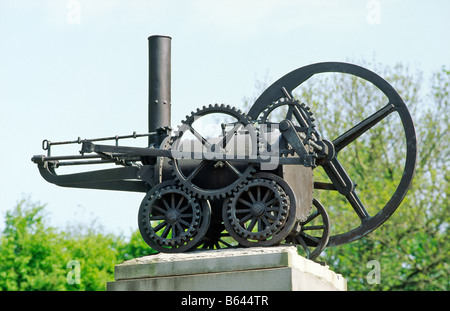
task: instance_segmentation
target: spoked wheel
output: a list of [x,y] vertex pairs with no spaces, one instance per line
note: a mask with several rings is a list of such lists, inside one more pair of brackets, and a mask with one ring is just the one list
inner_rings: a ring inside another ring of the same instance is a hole
[[275,245],[282,241],[292,230],[295,224],[296,202],[295,195],[290,187],[283,179],[276,175],[269,173],[259,173],[255,174],[254,179],[251,180],[230,198],[229,204],[222,209],[224,226],[231,236],[240,244],[247,247],[256,246],[270,246]]
[[305,257],[312,260],[316,259],[321,253],[327,245],[330,237],[330,223],[328,215],[325,209],[319,201],[313,198],[313,206],[308,217],[305,221],[299,223],[301,232],[288,236],[285,243],[298,245],[299,253],[304,254]]
[[234,237],[238,242],[246,246],[252,246],[261,245],[260,241],[265,241],[278,231],[286,221],[289,210],[289,202],[287,197],[283,190],[273,181],[257,178],[252,180],[238,191],[231,199],[226,209],[224,209],[224,222],[230,235]]
[[[184,120],[172,139],[171,146],[172,154],[176,155],[171,161],[174,178],[184,189],[200,198],[209,199],[215,199],[224,198],[229,195],[248,179],[255,170],[252,163],[245,163],[233,161],[238,156],[256,155],[257,147],[257,135],[256,131],[245,114],[233,107],[215,104],[205,107],[194,112]],[[236,133],[245,132],[245,141],[238,141]],[[192,154],[194,158],[187,158],[177,157],[183,152]],[[216,178],[209,178],[212,174]],[[210,174],[205,176],[204,172]]]
[[[334,246],[354,241],[370,233],[386,221],[395,211],[403,200],[412,181],[415,169],[417,153],[417,145],[414,125],[407,107],[399,95],[390,84],[376,74],[362,67],[352,64],[336,62],[327,62],[314,64],[300,68],[289,73],[281,78],[264,91],[248,112],[248,116],[257,121],[267,108],[286,96],[292,97],[292,91],[315,74],[333,72],[350,74],[368,81],[378,88],[388,99],[388,103],[377,111],[333,140],[328,148],[333,151],[331,157],[321,164],[331,183],[315,183],[315,189],[338,191],[352,208],[360,220],[359,225],[349,231],[331,236],[327,246]],[[391,114],[397,114],[401,121],[404,132],[406,147],[406,155],[405,164],[402,176],[393,195],[384,205],[376,208],[377,212],[371,215],[361,201],[355,189],[355,184],[343,166],[338,159],[339,152],[384,119]]]
[[188,193],[175,184],[173,181],[164,182],[150,190],[144,198],[139,209],[138,222],[140,232],[145,242],[153,249],[160,252],[181,252],[189,250],[197,244],[204,236],[209,225],[210,217],[211,213],[208,201],[198,201]]

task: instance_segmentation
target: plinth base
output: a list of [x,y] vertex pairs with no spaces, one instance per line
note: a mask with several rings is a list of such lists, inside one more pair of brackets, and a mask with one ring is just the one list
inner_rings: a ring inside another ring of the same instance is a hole
[[338,290],[346,290],[347,286],[346,280],[340,275],[335,273],[328,268],[298,255],[296,247],[292,246],[228,249],[198,251],[187,253],[179,253],[175,254],[163,253],[137,258],[115,266],[115,282],[107,282],[107,290],[112,291],[130,290],[163,291],[261,291]]

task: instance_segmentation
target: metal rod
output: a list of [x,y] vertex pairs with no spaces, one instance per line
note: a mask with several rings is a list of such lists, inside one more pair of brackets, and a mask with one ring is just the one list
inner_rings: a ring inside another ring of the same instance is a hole
[[54,156],[46,157],[45,156],[44,161],[51,161],[68,160],[78,160],[85,159],[102,158],[98,155],[69,155],[67,156]]
[[100,145],[89,142],[84,142],[82,146],[81,152],[86,153],[94,152],[99,153],[119,153],[137,156],[164,157],[179,159],[193,159],[197,160],[220,161],[251,163],[274,163],[288,165],[296,165],[304,163],[304,158],[300,157],[280,157],[276,156],[264,158],[258,156],[225,154],[221,153],[207,152],[196,152],[172,150],[168,149],[131,147],[123,146]]
[[345,147],[363,134],[377,124],[395,110],[395,106],[390,103],[384,107],[373,114],[346,132],[341,135],[333,141],[334,148],[336,153],[337,153]]
[[114,163],[113,161],[107,160],[92,160],[90,161],[70,161],[58,162],[54,165],[57,167],[66,166],[83,165],[98,164]]
[[[154,132],[161,128],[170,127],[171,119],[171,37],[158,35],[148,37],[149,45],[149,91],[148,114],[148,126],[149,132]],[[153,144],[157,147],[161,144],[166,135],[162,132],[154,138],[149,136],[149,146]]]
[[130,135],[125,135],[119,136],[119,135],[107,137],[88,139],[81,139],[79,136],[77,140],[68,141],[64,141],[54,142],[47,140],[48,139],[43,140],[42,145],[43,150],[47,150],[50,146],[56,145],[71,144],[80,144],[84,142],[85,141],[95,141],[116,140],[133,138],[146,137],[150,137],[156,135],[156,132],[153,132],[141,134],[136,134],[136,132],[132,132],[134,133]]

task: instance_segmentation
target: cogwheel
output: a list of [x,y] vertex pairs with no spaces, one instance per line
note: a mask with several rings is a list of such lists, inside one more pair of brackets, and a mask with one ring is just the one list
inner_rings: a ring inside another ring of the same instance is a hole
[[[258,150],[257,137],[257,131],[248,117],[239,110],[233,107],[215,104],[198,109],[185,119],[171,138],[171,152],[190,152],[193,158],[180,158],[174,157],[171,161],[172,172],[175,179],[186,191],[204,199],[224,198],[246,182],[255,171],[254,165],[249,162],[233,161],[242,147],[238,142],[240,136],[245,141],[244,148],[244,156],[256,155]],[[213,123],[206,123],[212,119]],[[211,130],[217,132],[212,135]]]
[[[308,106],[295,99],[281,98],[281,99],[267,106],[265,110],[261,114],[260,118],[258,120],[259,125],[266,125],[267,129],[270,131],[272,124],[277,124],[282,120],[287,119],[293,122],[293,124],[303,132],[305,136],[305,140],[311,140],[316,141],[321,138],[315,127],[313,114]],[[286,156],[293,155],[294,151],[289,145],[284,138],[281,137],[279,141],[279,151],[281,156]],[[275,109],[277,112],[273,113]]]
[[245,246],[257,246],[261,243],[267,244],[267,240],[272,236],[279,232],[285,223],[289,213],[289,198],[281,187],[273,180],[255,178],[242,187],[232,196],[226,209],[223,210],[223,220],[228,232],[236,241]]
[[149,191],[142,202],[139,212],[139,227],[141,234],[146,242],[155,250],[165,252],[185,246],[197,232],[201,219],[201,207],[193,197],[178,186],[172,184],[164,183]]

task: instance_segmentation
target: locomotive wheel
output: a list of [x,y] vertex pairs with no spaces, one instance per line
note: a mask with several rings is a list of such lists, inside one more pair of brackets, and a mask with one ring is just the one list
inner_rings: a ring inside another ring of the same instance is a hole
[[260,245],[257,243],[262,240],[266,240],[279,230],[285,222],[289,211],[289,202],[287,197],[283,190],[273,181],[257,178],[252,180],[238,191],[231,199],[229,204],[223,212],[223,217],[226,228],[232,237],[240,243],[246,246]]
[[299,246],[299,253],[305,254],[305,257],[311,260],[316,259],[327,245],[330,237],[330,223],[328,215],[325,209],[319,201],[313,198],[313,207],[308,218],[304,221],[299,223],[300,227],[300,232],[291,236],[285,239],[288,244],[295,244]]
[[[271,104],[292,93],[294,89],[314,75],[320,73],[334,72],[350,74],[366,80],[378,88],[388,99],[387,105],[383,107],[332,141],[332,146],[335,152],[331,160],[321,163],[332,184],[326,185],[315,185],[315,189],[337,190],[344,196],[359,218],[361,222],[358,226],[346,232],[331,236],[327,246],[336,246],[354,241],[370,233],[384,223],[395,211],[403,200],[412,181],[415,169],[417,154],[417,145],[414,125],[407,107],[400,96],[390,84],[379,76],[371,71],[356,65],[338,62],[326,62],[305,66],[291,72],[279,79],[263,92],[248,112],[250,118],[257,120],[260,116]],[[395,191],[386,204],[374,215],[370,215],[355,190],[355,185],[338,159],[339,152],[392,113],[397,113],[401,120],[404,131],[406,146],[406,155],[404,171]]]
[[147,193],[142,202],[139,210],[138,219],[139,230],[145,242],[153,249],[160,252],[183,252],[188,250],[195,246],[204,236],[209,225],[211,212],[209,204],[206,200],[199,202],[187,192],[175,185],[174,181],[166,181],[153,188]]
[[296,202],[295,194],[287,183],[279,176],[269,173],[260,172],[255,174],[254,179],[246,186],[240,189],[230,200],[229,204],[222,209],[224,226],[231,236],[240,244],[247,247],[256,246],[271,246],[277,244],[287,237],[292,230],[295,224]]

